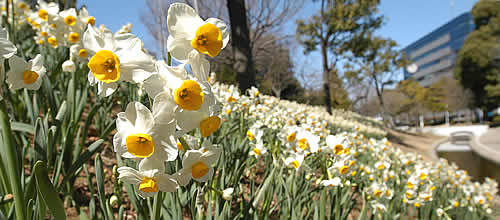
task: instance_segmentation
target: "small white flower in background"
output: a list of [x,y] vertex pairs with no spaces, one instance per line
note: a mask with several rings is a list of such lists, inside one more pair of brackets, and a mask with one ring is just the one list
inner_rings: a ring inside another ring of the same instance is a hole
[[132,34],[114,34],[108,29],[104,27],[101,32],[89,24],[87,29],[83,35],[83,47],[91,57],[88,63],[89,71],[88,80],[93,85],[98,83],[98,92],[100,95],[109,96],[117,89],[117,82],[124,81],[135,83],[140,83],[152,75],[155,70],[152,58],[142,51],[142,41]]
[[254,148],[248,153],[251,155],[255,155],[253,156],[258,157],[262,155],[267,153],[267,149],[265,148],[263,143],[261,142],[263,141],[260,141],[256,143],[250,143],[250,145]]
[[120,30],[119,29],[118,33],[130,33],[132,28],[132,24],[131,23],[127,23],[129,24],[122,26]]
[[438,208],[436,211],[437,216],[441,217],[444,213],[444,210],[442,208]]
[[299,151],[303,151],[308,150],[313,153],[317,153],[319,149],[319,145],[320,137],[317,136],[308,131],[304,130],[302,130],[297,133],[297,146],[298,146],[297,150]]
[[291,167],[296,168],[294,169],[298,170],[302,167],[304,159],[304,155],[302,152],[298,152],[296,153],[292,153],[292,155],[285,159],[285,165]]
[[321,183],[323,186],[335,187],[340,185],[342,188],[343,184],[341,183],[341,179],[339,177],[335,177],[335,178],[327,180],[322,180]]
[[233,196],[234,188],[230,187],[232,188],[228,188],[224,190],[223,191],[223,196],[222,194],[223,199],[227,200],[231,200]]
[[42,82],[42,79],[46,72],[45,68],[42,61],[42,57],[39,53],[35,58],[27,62],[23,59],[19,57],[14,56],[9,59],[9,64],[10,68],[11,68],[7,74],[6,82],[9,84],[9,88],[15,90],[25,88],[32,90],[38,90]]
[[374,202],[376,203],[372,203],[373,211],[374,213],[381,212],[385,212],[386,210],[386,209],[385,205],[381,204],[382,203]]
[[182,163],[182,169],[177,172],[176,177],[178,183],[183,186],[187,185],[191,179],[201,182],[206,182],[214,175],[214,170],[212,166],[218,159],[222,150],[223,149],[214,148],[212,149],[188,150],[184,155]]
[[247,136],[250,141],[254,141],[255,139],[255,142],[262,142],[263,130],[259,127],[263,126],[255,122],[255,124],[251,126],[247,132]]
[[329,149],[331,149],[334,154],[339,155],[343,153],[344,147],[345,138],[341,136],[328,135],[326,138],[326,142]]
[[206,54],[212,57],[217,56],[222,49],[226,46],[229,40],[229,31],[227,26],[222,20],[215,18],[209,18],[205,21],[197,14],[195,10],[186,4],[180,3],[172,3],[168,11],[167,22],[168,30],[170,34],[167,41],[167,47],[173,58],[190,65],[196,77],[201,81],[208,81],[210,64],[202,55]]
[[84,61],[88,60],[88,56],[89,54],[87,50],[82,47],[82,45],[78,44],[72,44],[70,48],[70,58],[71,60],[80,61]]
[[88,10],[84,7],[82,7],[79,12],[79,17],[78,17],[81,23],[85,24],[85,26],[89,25],[94,26],[96,21],[94,17],[89,15]]
[[147,159],[143,159],[139,164],[139,170],[134,169],[130,167],[121,167],[116,170],[120,173],[118,178],[124,182],[129,184],[133,184],[136,188],[136,190],[141,197],[145,198],[154,196],[158,191],[167,192],[175,192],[178,186],[174,178],[170,175],[164,173],[164,162],[153,159]]
[[386,161],[377,161],[375,164],[375,166],[378,170],[389,169],[390,167],[390,163]]
[[58,18],[59,6],[57,3],[52,2],[48,3],[42,0],[38,0],[37,4],[38,12],[38,18],[34,21],[39,24],[43,22],[47,22],[51,23],[55,22],[53,21]]
[[62,65],[62,69],[63,71],[72,73],[76,71],[76,67],[75,63],[72,60],[69,60],[65,61]]

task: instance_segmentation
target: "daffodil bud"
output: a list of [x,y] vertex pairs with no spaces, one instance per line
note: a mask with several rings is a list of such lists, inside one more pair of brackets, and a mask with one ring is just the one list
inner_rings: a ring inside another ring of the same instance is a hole
[[444,213],[444,210],[440,208],[439,207],[436,211],[437,216],[441,217]]
[[223,191],[223,196],[222,194],[223,199],[227,200],[231,200],[233,196],[234,188],[230,187],[232,188],[228,188],[224,190]]
[[76,67],[75,63],[72,60],[69,60],[65,61],[62,65],[62,69],[63,71],[72,73],[76,71]]
[[118,205],[118,200],[119,200],[117,196],[116,195],[112,195],[109,201],[109,203],[113,208],[117,208],[119,204]]
[[118,169],[117,165],[114,165],[112,170],[113,174],[113,176],[117,176],[116,177],[120,174],[117,172],[117,167]]

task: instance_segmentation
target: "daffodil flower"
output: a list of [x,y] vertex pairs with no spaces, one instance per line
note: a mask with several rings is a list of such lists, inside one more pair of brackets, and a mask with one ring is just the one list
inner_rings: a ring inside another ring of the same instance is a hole
[[335,177],[332,179],[326,180],[322,180],[320,183],[321,185],[331,187],[341,186],[342,188],[343,184],[341,183],[341,179],[339,177]]
[[314,153],[318,152],[319,148],[319,144],[320,138],[312,133],[305,130],[302,130],[297,133],[296,141],[297,139],[297,150],[299,151],[303,151],[307,150],[312,153]]
[[173,3],[168,10],[167,22],[168,30],[170,34],[167,41],[168,50],[174,58],[180,61],[191,65],[193,72],[200,81],[208,81],[210,63],[201,55],[205,54],[211,57],[216,57],[227,44],[229,40],[229,32],[225,23],[219,19],[215,18],[210,18],[205,21],[197,14],[195,10],[186,4],[180,3]]
[[177,108],[175,113],[176,115],[177,124],[185,134],[186,133],[196,128],[200,128],[200,132],[203,137],[208,137],[213,133],[219,128],[222,121],[218,116],[219,114],[220,108],[215,97],[211,91],[209,87],[208,83],[199,83],[204,86],[204,100],[199,110],[192,111],[186,110],[182,108]]
[[338,155],[342,154],[342,153],[344,149],[344,144],[345,138],[340,136],[328,135],[326,138],[326,143],[329,149],[331,149],[334,154]]
[[102,32],[89,25],[83,36],[83,47],[88,52],[91,57],[88,63],[90,71],[88,77],[91,84],[98,84],[99,95],[110,96],[117,89],[117,82],[123,81],[138,83],[142,82],[153,74],[155,68],[151,57],[142,51],[142,43],[134,34],[120,34],[114,35],[109,29],[104,28]]
[[139,170],[134,169],[130,167],[121,167],[116,170],[119,172],[119,179],[126,183],[134,185],[137,192],[143,198],[151,197],[155,195],[160,191],[165,192],[175,192],[178,186],[176,181],[171,175],[165,174],[164,166],[163,161],[159,161],[154,159],[143,159],[139,164]]
[[255,143],[251,143],[252,149],[249,153],[251,155],[255,155],[253,156],[258,157],[262,155],[267,153],[267,149],[264,146],[262,142],[262,141]]
[[221,120],[218,116],[220,108],[216,99],[208,82],[202,82],[195,78],[189,78],[182,64],[176,67],[170,67],[163,61],[159,61],[154,64],[158,71],[144,82],[144,86],[149,96],[154,97],[161,92],[170,92],[177,106],[175,113],[178,126],[181,130],[179,134],[186,133],[196,128],[200,128],[200,131],[203,137],[209,136],[219,128]]
[[18,89],[25,88],[32,90],[38,90],[41,85],[43,76],[45,75],[46,71],[45,67],[43,65],[42,57],[39,53],[35,58],[27,62],[23,59],[19,57],[14,56],[9,59],[9,63],[10,69],[7,73],[7,77],[6,81],[9,85],[9,88],[14,90]]
[[209,180],[213,176],[214,170],[211,165],[216,162],[218,159],[222,150],[217,148],[208,149],[204,149],[196,150],[188,150],[184,155],[182,163],[182,169],[177,172],[176,178],[178,183],[183,186],[187,185],[191,179],[201,182],[205,182]]
[[114,150],[123,157],[128,158],[147,158],[151,157],[163,161],[173,161],[177,156],[178,152],[175,140],[173,136],[175,132],[175,123],[172,122],[172,114],[168,114],[170,104],[157,101],[153,105],[153,113],[145,106],[138,102],[133,102],[129,103],[125,112],[119,113],[116,122],[117,132],[113,138]]
[[296,153],[291,153],[293,154],[289,157],[285,159],[285,165],[289,167],[295,168],[296,170],[300,170],[303,165],[304,159],[304,154],[300,152]]
[[79,12],[79,16],[78,18],[82,24],[84,24],[86,26],[88,25],[95,26],[96,19],[95,18],[95,17],[89,15],[88,10],[84,7],[82,7]]
[[51,23],[58,17],[59,7],[57,3],[52,2],[48,3],[42,0],[38,0],[37,4],[38,12],[37,11],[38,16],[37,23],[39,24],[42,22],[47,22]]

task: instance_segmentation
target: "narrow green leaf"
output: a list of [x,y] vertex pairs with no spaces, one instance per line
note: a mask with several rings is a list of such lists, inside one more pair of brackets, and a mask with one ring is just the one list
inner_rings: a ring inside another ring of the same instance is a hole
[[94,154],[100,150],[100,147],[104,141],[104,140],[100,139],[102,140],[98,140],[90,145],[86,151],[80,155],[73,165],[70,167],[62,181],[60,185],[64,184],[64,183],[72,177],[79,168],[83,166],[83,164],[90,160],[90,159]]
[[109,206],[105,197],[105,190],[104,186],[105,182],[105,178],[104,173],[103,166],[100,154],[98,153],[95,158],[95,163],[96,177],[98,193],[99,200],[101,209],[104,213],[105,219],[112,219],[112,216],[109,209]]
[[35,127],[32,125],[20,122],[11,122],[11,126],[12,130],[18,131],[25,132],[32,134],[36,133],[35,132]]
[[44,162],[42,161],[37,161],[34,167],[34,172],[36,179],[37,187],[39,194],[42,198],[44,203],[49,209],[51,213],[57,220],[62,219],[66,219],[64,207],[62,202],[52,184],[48,176],[48,171]]
[[263,185],[259,191],[252,204],[255,210],[257,208],[260,201],[265,197],[267,190],[272,183],[274,179],[274,175],[276,168],[274,168],[266,178]]
[[24,193],[25,202],[35,197],[36,189],[36,180],[34,176],[29,176],[27,179],[27,185],[25,186]]

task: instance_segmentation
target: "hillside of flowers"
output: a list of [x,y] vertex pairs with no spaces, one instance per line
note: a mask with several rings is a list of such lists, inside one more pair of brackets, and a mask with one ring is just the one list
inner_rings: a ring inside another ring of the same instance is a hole
[[[173,3],[168,10],[168,59],[156,59],[145,50],[141,40],[126,26],[114,33],[103,25],[85,9],[60,9],[58,4],[40,1],[34,6],[18,0],[0,1],[2,15],[0,35],[0,55],[3,62],[0,69],[0,124],[2,129],[0,165],[0,219],[300,219],[489,219],[497,199],[498,184],[492,179],[474,180],[464,171],[445,160],[431,162],[414,153],[405,153],[391,146],[381,123],[348,111],[334,110],[330,116],[323,107],[305,105],[261,94],[257,87],[241,93],[235,86],[218,83],[206,57],[217,57],[230,41],[229,25],[216,18],[202,19],[192,7],[181,3]],[[179,65],[171,65],[174,59]]]

